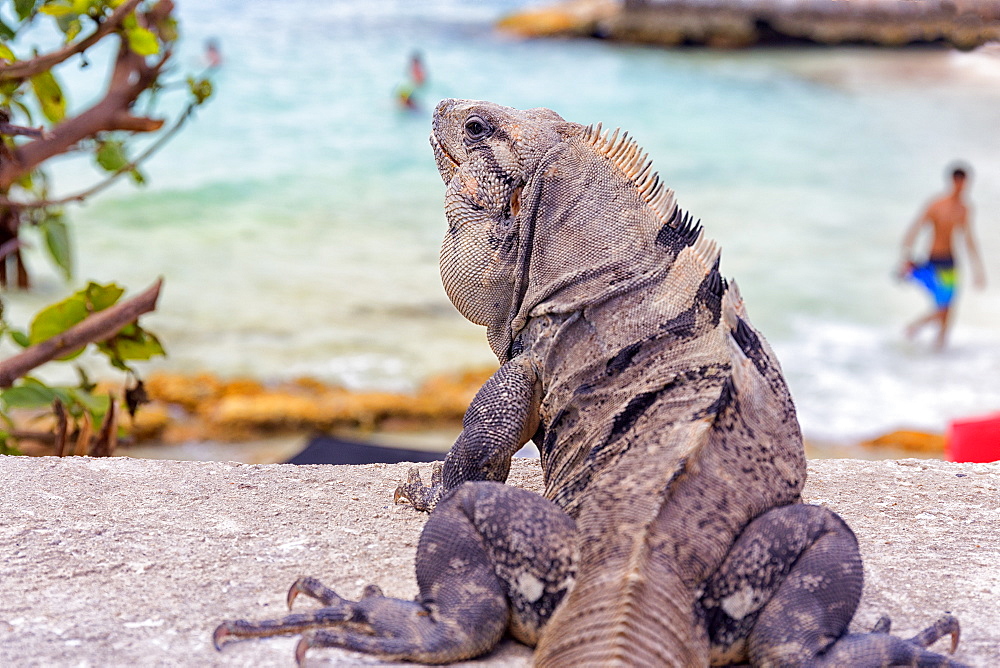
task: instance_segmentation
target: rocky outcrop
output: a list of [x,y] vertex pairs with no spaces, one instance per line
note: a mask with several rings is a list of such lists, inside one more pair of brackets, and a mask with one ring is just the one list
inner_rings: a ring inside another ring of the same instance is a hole
[[[470,402],[479,388],[497,369],[481,368],[431,376],[411,393],[354,391],[308,378],[266,384],[250,378],[223,379],[208,373],[189,374],[154,372],[144,381],[147,400],[133,417],[122,411],[121,422],[128,443],[154,442],[170,444],[204,441],[241,442],[289,434],[305,435],[319,431],[352,428],[368,431],[390,428],[397,430],[420,429],[459,425]],[[54,454],[53,442],[54,416],[47,410],[20,411],[15,415],[17,444],[21,453],[36,456]],[[123,401],[124,387],[102,383],[94,394],[107,394]],[[76,442],[76,434],[70,434],[70,442]]]
[[726,48],[738,48],[761,45],[809,44],[821,45],[872,45],[892,47],[920,44],[947,44],[962,49],[971,49],[991,41],[1000,40],[1000,2],[992,0],[855,0],[848,2],[833,0],[624,0],[573,0],[547,8],[534,9],[507,17],[500,22],[501,29],[527,36],[594,36],[626,42],[665,46],[698,45]]
[[[390,596],[411,597],[417,592],[412,568],[416,542],[426,516],[392,502],[392,491],[405,476],[409,465],[306,466],[154,461],[123,458],[48,458],[0,457],[0,551],[5,556],[0,585],[0,655],[3,665],[136,666],[293,666],[294,638],[281,638],[235,643],[216,654],[209,639],[214,626],[225,618],[277,616],[284,613],[284,592],[298,575],[315,575],[346,596],[357,596],[366,582],[379,582]],[[882,461],[812,460],[805,498],[840,512],[858,534],[865,561],[867,586],[854,626],[866,630],[882,612],[891,615],[898,634],[913,633],[947,610],[959,617],[963,631],[957,658],[974,666],[1000,666],[1000,630],[994,617],[1000,594],[1000,464],[957,464],[927,460]],[[477,666],[529,666],[530,651],[509,640]],[[312,650],[308,665],[383,665],[380,661],[334,650]],[[540,490],[538,460],[514,460],[511,483]]]

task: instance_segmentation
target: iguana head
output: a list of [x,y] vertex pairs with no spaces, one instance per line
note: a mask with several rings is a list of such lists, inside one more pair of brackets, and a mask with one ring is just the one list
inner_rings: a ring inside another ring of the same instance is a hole
[[[431,142],[439,171],[446,184],[445,210],[449,227],[441,252],[441,271],[445,290],[459,311],[470,320],[490,328],[492,345],[495,331],[506,329],[517,300],[519,259],[525,230],[522,203],[525,185],[531,180],[545,154],[564,139],[567,133],[578,132],[583,128],[566,122],[557,114],[547,109],[519,110],[486,102],[444,99],[435,110]],[[507,342],[498,340],[497,344],[504,348]]]
[[[473,322],[487,326],[490,345],[502,362],[511,357],[513,342],[530,317],[548,313],[567,313],[652,283],[655,277],[662,277],[680,251],[700,238],[700,229],[683,221],[674,203],[672,192],[662,185],[642,150],[625,135],[602,133],[601,128],[568,122],[549,109],[518,110],[483,101],[443,100],[435,110],[431,140],[439,170],[447,186],[445,205],[448,227],[441,251],[441,272],[445,290],[460,312]],[[703,258],[711,267],[711,251]]]

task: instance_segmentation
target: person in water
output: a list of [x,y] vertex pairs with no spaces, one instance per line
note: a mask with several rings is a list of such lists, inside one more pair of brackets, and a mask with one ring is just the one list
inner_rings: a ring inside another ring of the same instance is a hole
[[[950,170],[951,188],[950,192],[933,200],[905,233],[902,243],[902,262],[900,268],[900,276],[914,279],[929,291],[935,305],[931,313],[912,322],[906,329],[907,338],[912,338],[925,326],[937,323],[936,349],[941,349],[945,346],[957,284],[957,276],[953,248],[957,236],[963,236],[973,271],[973,282],[980,288],[985,287],[985,275],[974,235],[972,231],[970,209],[963,196],[969,176],[968,167],[956,166]],[[931,240],[926,260],[920,262],[913,260],[913,248],[918,236],[925,228],[929,228]]]
[[408,69],[409,81],[397,88],[396,92],[397,102],[401,108],[411,111],[415,111],[420,109],[420,103],[417,94],[426,85],[427,77],[426,70],[419,52],[414,52],[410,58]]

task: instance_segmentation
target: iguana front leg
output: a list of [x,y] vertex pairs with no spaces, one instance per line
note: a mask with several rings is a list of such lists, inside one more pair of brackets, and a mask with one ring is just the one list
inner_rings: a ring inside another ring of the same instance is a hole
[[480,389],[471,403],[463,419],[463,430],[449,452],[440,471],[436,466],[430,486],[425,486],[415,468],[410,470],[408,481],[398,487],[394,496],[395,501],[406,500],[419,510],[431,511],[446,493],[467,481],[488,481],[505,482],[509,471],[511,457],[534,435],[539,423],[540,385],[535,371],[527,355],[521,355],[504,364]]

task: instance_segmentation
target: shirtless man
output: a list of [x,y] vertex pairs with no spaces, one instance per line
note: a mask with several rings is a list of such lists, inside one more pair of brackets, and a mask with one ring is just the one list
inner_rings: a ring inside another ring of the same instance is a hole
[[[911,338],[927,324],[938,323],[939,329],[935,347],[940,350],[945,345],[956,284],[956,275],[953,246],[956,235],[963,235],[973,271],[974,284],[980,288],[985,287],[985,275],[971,226],[969,208],[962,197],[968,176],[966,169],[956,166],[951,172],[952,192],[932,201],[921,215],[910,227],[904,236],[902,244],[902,262],[899,273],[901,277],[911,277],[926,287],[934,300],[935,308],[931,313],[916,320],[907,327],[907,336]],[[915,241],[925,226],[931,229],[931,243],[926,261],[919,263],[913,260],[912,252]]]

